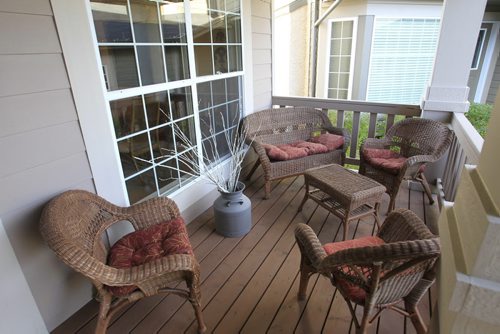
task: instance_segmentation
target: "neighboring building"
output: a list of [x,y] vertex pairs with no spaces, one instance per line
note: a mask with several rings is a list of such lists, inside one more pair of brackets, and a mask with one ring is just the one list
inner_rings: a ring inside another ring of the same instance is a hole
[[[405,1],[377,0],[344,0],[319,25],[316,75],[315,96],[336,99],[364,100],[374,102],[413,104],[420,104],[430,80],[438,41],[443,2],[439,0]],[[291,69],[292,63],[278,63],[275,67],[275,94],[308,96],[308,73],[302,75],[303,70],[307,72],[310,54],[308,43],[298,41],[299,37],[288,39],[283,37],[290,32],[293,36],[308,37],[310,30],[303,27],[302,21],[311,26],[311,5],[314,1],[283,1],[275,3],[276,30],[282,49],[289,49],[295,61],[295,69]],[[471,101],[492,103],[500,82],[500,63],[497,69],[498,47],[499,16],[492,12],[485,14],[483,28],[480,33],[469,81],[470,92],[469,97]],[[320,18],[334,1],[321,2]]]

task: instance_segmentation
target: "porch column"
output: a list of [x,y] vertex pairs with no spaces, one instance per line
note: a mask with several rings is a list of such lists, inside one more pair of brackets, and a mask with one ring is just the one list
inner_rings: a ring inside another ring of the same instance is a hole
[[448,202],[439,219],[439,226],[442,248],[439,276],[439,332],[435,327],[433,333],[500,333],[500,312],[498,308],[500,304],[500,177],[498,173],[500,160],[498,153],[498,144],[500,140],[500,94],[496,101],[478,165],[464,167],[454,205]]
[[445,0],[444,3],[440,34],[432,77],[422,103],[423,117],[449,122],[452,111],[463,113],[467,111],[469,107],[468,97],[469,89],[467,85],[474,52],[487,0],[476,0],[472,2],[468,0]]

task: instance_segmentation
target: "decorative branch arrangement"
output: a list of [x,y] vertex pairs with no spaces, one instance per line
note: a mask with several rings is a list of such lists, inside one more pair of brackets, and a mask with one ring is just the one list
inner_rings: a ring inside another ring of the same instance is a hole
[[[181,171],[188,175],[196,177],[202,177],[217,186],[219,191],[229,193],[237,191],[239,178],[241,173],[243,160],[248,150],[251,146],[251,142],[247,145],[245,141],[249,130],[239,122],[237,126],[229,131],[229,124],[222,114],[220,114],[225,141],[228,147],[229,152],[228,165],[226,167],[219,163],[225,155],[221,157],[220,148],[216,139],[213,121],[208,124],[210,137],[203,142],[199,150],[191,140],[180,128],[177,123],[173,123],[173,132],[176,139],[176,145],[183,145],[192,149],[177,156],[179,162],[185,165],[186,169]],[[176,149],[160,148],[160,151],[166,153],[152,160],[161,160],[176,155]],[[178,168],[166,165],[158,165],[158,167],[172,169],[178,171]],[[209,151],[213,153],[214,163],[209,159]],[[133,158],[150,163],[152,162],[138,157]],[[171,120],[169,115],[160,109],[161,112]],[[228,177],[224,171],[226,168],[229,172]]]

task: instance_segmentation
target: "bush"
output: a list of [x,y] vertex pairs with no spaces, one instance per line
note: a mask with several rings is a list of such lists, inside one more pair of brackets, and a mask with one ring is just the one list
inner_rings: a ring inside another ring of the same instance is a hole
[[493,106],[489,104],[485,104],[471,103],[469,110],[465,115],[467,118],[476,129],[484,139],[486,132],[492,109]]

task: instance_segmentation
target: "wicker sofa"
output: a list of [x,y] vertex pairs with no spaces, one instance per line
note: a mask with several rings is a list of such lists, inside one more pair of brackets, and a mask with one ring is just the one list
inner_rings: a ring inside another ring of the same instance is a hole
[[[290,107],[288,108],[274,108],[264,110],[248,115],[243,121],[248,130],[247,142],[251,144],[258,157],[253,167],[247,176],[249,180],[259,165],[263,167],[265,183],[265,199],[269,198],[271,190],[271,181],[301,174],[306,170],[310,168],[333,163],[343,164],[345,159],[345,153],[350,142],[350,135],[347,130],[334,127],[324,111],[311,108],[299,107]],[[265,144],[280,145],[309,140],[314,133],[325,132],[344,137],[344,145],[335,150],[284,161],[277,161],[269,158],[265,148]]]

